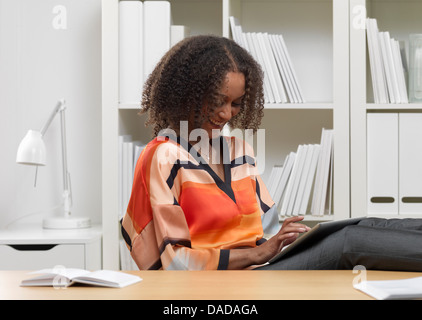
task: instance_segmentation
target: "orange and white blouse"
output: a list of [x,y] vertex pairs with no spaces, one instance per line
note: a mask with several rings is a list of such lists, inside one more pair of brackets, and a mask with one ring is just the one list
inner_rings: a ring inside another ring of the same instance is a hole
[[126,214],[122,220],[122,234],[134,260],[140,269],[191,270],[214,270],[227,268],[231,249],[242,247],[254,247],[265,241],[264,234],[275,234],[278,230],[278,219],[274,204],[267,190],[258,174],[252,148],[241,140],[233,137],[219,137],[223,161],[225,177],[224,181],[215,173],[193,146],[177,137],[164,137],[158,136],[146,146],[138,160],[135,171],[132,191]]

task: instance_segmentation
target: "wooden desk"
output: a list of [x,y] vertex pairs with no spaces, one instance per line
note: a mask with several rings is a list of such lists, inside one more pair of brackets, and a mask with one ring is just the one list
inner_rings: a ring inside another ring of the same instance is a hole
[[[358,275],[352,271],[259,271],[246,270],[242,271],[144,271],[128,272],[144,278],[141,282],[122,289],[105,288],[75,285],[64,289],[57,289],[50,287],[19,287],[21,280],[32,277],[25,271],[0,271],[0,300],[27,299],[78,299],[82,300],[97,299],[112,299],[171,300],[242,300],[305,299],[338,300],[371,299],[367,296],[352,287],[354,278]],[[411,278],[421,276],[421,273],[372,271],[367,271],[367,280],[387,280]]]

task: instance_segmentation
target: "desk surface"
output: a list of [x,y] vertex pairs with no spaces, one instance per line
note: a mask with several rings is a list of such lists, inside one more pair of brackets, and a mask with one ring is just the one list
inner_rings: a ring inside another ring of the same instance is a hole
[[[263,271],[244,270],[240,271],[132,271],[127,273],[137,274],[144,280],[139,283],[120,289],[76,285],[63,289],[57,289],[50,287],[19,287],[21,280],[32,277],[25,271],[0,271],[0,300],[27,299],[79,299],[83,300],[96,299],[110,299],[175,300],[237,300],[308,299],[334,299],[338,300],[371,299],[368,296],[354,289],[352,285],[355,277],[362,277],[363,273],[353,273],[353,271]],[[384,280],[403,279],[421,276],[421,273],[403,272],[367,271],[366,276],[367,280]]]

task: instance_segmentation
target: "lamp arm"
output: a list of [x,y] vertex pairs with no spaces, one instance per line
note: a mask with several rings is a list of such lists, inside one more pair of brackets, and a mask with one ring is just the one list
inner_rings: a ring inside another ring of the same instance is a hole
[[59,100],[56,105],[49,117],[47,121],[41,130],[41,134],[43,137],[49,127],[55,116],[61,110],[66,108],[65,102],[62,98],[62,100]]
[[70,175],[68,171],[67,162],[67,150],[66,133],[65,112],[66,108],[65,99],[60,99],[50,115],[47,121],[41,130],[41,134],[43,137],[51,123],[56,115],[56,114],[60,112],[61,132],[62,157],[63,175],[63,187],[64,191],[63,193],[65,214],[66,216],[70,215],[70,210],[72,203],[72,198],[70,182]]
[[67,152],[66,131],[66,127],[65,114],[66,106],[63,100],[59,109],[61,121],[61,131],[62,149],[63,181],[63,186],[64,190],[63,194],[64,198],[64,205],[65,215],[70,215],[70,210],[72,203],[72,197],[70,179],[70,175],[68,171],[67,160]]

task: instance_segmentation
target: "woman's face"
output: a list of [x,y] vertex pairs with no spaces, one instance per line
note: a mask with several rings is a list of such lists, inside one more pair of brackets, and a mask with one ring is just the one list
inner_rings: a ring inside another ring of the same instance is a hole
[[[210,139],[215,137],[223,128],[226,123],[233,117],[237,115],[240,111],[242,100],[245,94],[245,78],[243,73],[237,72],[228,72],[223,86],[220,90],[220,94],[223,102],[222,105],[216,107],[212,113],[207,116],[201,127],[203,129],[207,132]],[[208,109],[204,106],[204,113]]]

